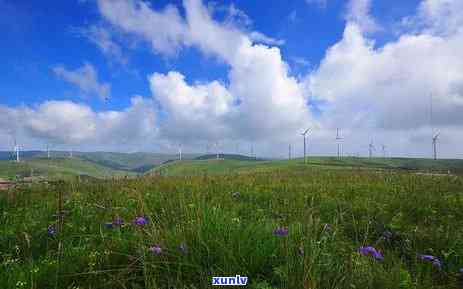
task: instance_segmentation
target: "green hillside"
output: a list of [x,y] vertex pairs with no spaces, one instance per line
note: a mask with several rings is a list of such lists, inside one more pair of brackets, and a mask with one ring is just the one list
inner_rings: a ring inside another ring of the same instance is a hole
[[134,173],[126,171],[116,170],[75,157],[76,158],[68,158],[42,159],[38,158],[24,161],[17,163],[10,161],[0,161],[0,178],[12,179],[17,176],[22,177],[41,177],[54,179],[57,178],[68,178],[74,176],[88,176],[98,178],[113,176],[134,175]]
[[[148,172],[148,174],[185,175],[221,174],[270,171],[284,169],[292,169],[297,170],[306,167],[302,159],[288,160],[257,161],[253,160],[236,160],[230,159],[220,160],[211,159],[207,160],[191,160],[170,162],[154,168]],[[315,168],[348,169],[383,169],[406,170],[423,172],[446,173],[449,171],[453,174],[463,175],[463,160],[441,160],[435,161],[427,159],[387,158],[375,158],[371,159],[365,158],[343,158],[341,161],[333,157],[308,157],[307,166]]]
[[[76,155],[88,161],[96,163],[103,166],[118,170],[125,170],[143,173],[151,169],[155,166],[167,161],[178,158],[178,156],[173,154],[149,153],[140,152],[136,153],[125,153],[103,152],[80,152]],[[198,156],[198,154],[184,154],[181,156],[185,159],[192,159]]]

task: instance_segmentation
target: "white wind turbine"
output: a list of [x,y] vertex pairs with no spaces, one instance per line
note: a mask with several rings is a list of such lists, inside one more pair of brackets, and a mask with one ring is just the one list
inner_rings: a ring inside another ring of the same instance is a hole
[[307,163],[306,152],[306,137],[310,130],[310,128],[306,129],[303,133],[300,134],[303,136],[304,154],[304,163]]
[[336,134],[337,150],[337,157],[340,161],[341,157],[341,140],[343,139],[340,135],[339,128],[336,129]]
[[372,158],[373,156],[373,151],[374,151],[376,150],[374,145],[372,140],[369,145],[369,158]]

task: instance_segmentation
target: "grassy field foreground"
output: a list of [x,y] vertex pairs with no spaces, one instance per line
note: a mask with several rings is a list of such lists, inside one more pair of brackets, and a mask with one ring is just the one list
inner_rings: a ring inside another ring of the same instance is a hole
[[[0,288],[211,288],[212,276],[248,276],[248,288],[263,289],[282,288],[463,288],[463,244],[463,178],[451,176],[423,176],[408,173],[309,168],[303,169],[219,176],[163,177],[57,183],[50,185],[36,185],[0,193]],[[363,246],[374,247],[359,250]]]

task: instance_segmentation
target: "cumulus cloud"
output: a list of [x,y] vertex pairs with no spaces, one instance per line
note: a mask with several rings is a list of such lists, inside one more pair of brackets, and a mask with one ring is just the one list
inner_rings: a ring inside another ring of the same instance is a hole
[[[146,142],[153,139],[157,133],[155,112],[152,100],[139,97],[132,97],[130,106],[122,111],[105,111],[97,112],[85,104],[68,101],[46,101],[35,107],[26,106],[14,108],[0,106],[0,133],[21,136],[23,143],[33,139],[57,145],[93,145],[93,147],[100,145],[106,146],[116,144],[122,146]],[[17,124],[14,128],[6,124]]]
[[149,41],[152,46],[154,51],[169,55],[174,55],[180,46],[188,42],[186,26],[177,8],[172,5],[168,5],[161,11],[157,11],[151,8],[150,4],[146,2],[133,0],[98,0],[99,11],[110,23],[115,24],[122,31],[128,33],[133,33]]
[[354,23],[364,32],[368,33],[375,32],[381,29],[381,28],[374,18],[370,15],[371,4],[371,0],[349,0],[347,4],[347,8],[346,19],[349,22]]
[[103,100],[107,100],[110,96],[110,92],[111,88],[109,83],[100,83],[98,79],[97,71],[92,65],[88,63],[83,63],[85,64],[81,67],[74,70],[67,70],[64,66],[60,65],[53,67],[53,71],[57,76],[70,83],[78,87],[81,91],[83,93],[87,95],[95,95],[99,97]]
[[[450,134],[463,126],[463,56],[461,49],[463,42],[463,34],[461,29],[455,29],[455,23],[463,24],[458,13],[448,14],[435,11],[446,11],[449,6],[456,8],[458,1],[428,1],[421,3],[419,17],[426,17],[427,26],[403,35],[398,39],[375,49],[374,40],[365,35],[365,30],[357,23],[351,22],[346,26],[342,40],[330,48],[318,68],[307,77],[308,89],[313,97],[321,103],[322,109],[321,122],[328,127],[343,126],[371,131],[370,135],[377,135],[395,132],[396,136],[406,134],[411,145],[423,152],[429,144],[431,126],[430,121],[431,94],[434,106],[433,126],[442,131],[446,131]],[[428,139],[428,142],[418,144],[418,139]],[[439,21],[435,21],[436,13],[442,16]],[[389,141],[397,142],[393,136]],[[434,12],[427,12],[430,6]],[[447,134],[448,139],[456,138]]]
[[152,74],[149,78],[151,88],[154,95],[160,102],[164,111],[167,112],[167,117],[161,126],[166,137],[170,138],[190,141],[196,138],[215,138],[230,133],[227,123],[229,116],[233,109],[233,98],[225,86],[217,81],[206,83],[198,83],[191,85],[187,84],[183,75],[178,72],[172,71],[165,75],[157,73]]
[[[183,4],[185,9],[185,18],[175,17],[169,20],[174,22],[175,30],[166,30],[162,40],[152,30],[161,29],[161,26],[154,27],[150,24],[172,13],[178,15],[177,9],[171,5],[157,12],[145,2],[125,0],[109,1],[99,0],[100,13],[111,23],[117,27],[140,36],[151,44],[156,53],[166,53],[162,42],[178,49],[182,46],[195,46],[205,54],[214,56],[225,62],[229,67],[229,79],[223,83],[216,81],[199,84],[188,84],[179,72],[171,72],[166,75],[154,74],[149,78],[153,94],[167,112],[167,118],[161,128],[162,133],[171,137],[181,137],[179,132],[183,131],[183,138],[197,134],[212,137],[239,137],[246,139],[268,138],[269,139],[283,137],[296,132],[303,126],[307,126],[311,121],[310,114],[306,104],[308,99],[299,81],[289,75],[289,67],[282,58],[280,50],[276,47],[270,47],[262,43],[282,44],[281,42],[259,33],[250,34],[229,23],[222,23],[215,20],[209,9],[199,0],[185,0]],[[131,26],[127,24],[137,22],[138,26]],[[145,33],[149,26],[151,33]],[[195,130],[190,129],[194,123]],[[184,131],[179,128],[189,128]]]

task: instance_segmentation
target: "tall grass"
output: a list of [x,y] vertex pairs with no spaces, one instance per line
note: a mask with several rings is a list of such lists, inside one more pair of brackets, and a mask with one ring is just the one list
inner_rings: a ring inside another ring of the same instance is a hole
[[[58,183],[20,188],[0,194],[0,288],[209,288],[213,276],[249,276],[248,288],[446,288],[462,288],[462,276],[458,271],[463,265],[463,179],[454,177],[432,177],[401,173],[380,173],[364,171],[318,170],[308,169],[280,170],[275,172],[217,176],[165,177]],[[358,247],[372,245],[384,255],[384,262],[359,254]],[[430,254],[442,260],[441,269],[417,258],[417,254]],[[147,225],[131,224],[136,216],[144,216],[150,221]],[[125,225],[108,227],[104,224],[122,217]],[[288,236],[275,235],[274,230],[279,227],[288,228]],[[148,249],[155,244],[163,249],[159,255]],[[48,235],[47,228],[52,224],[57,234]]]

